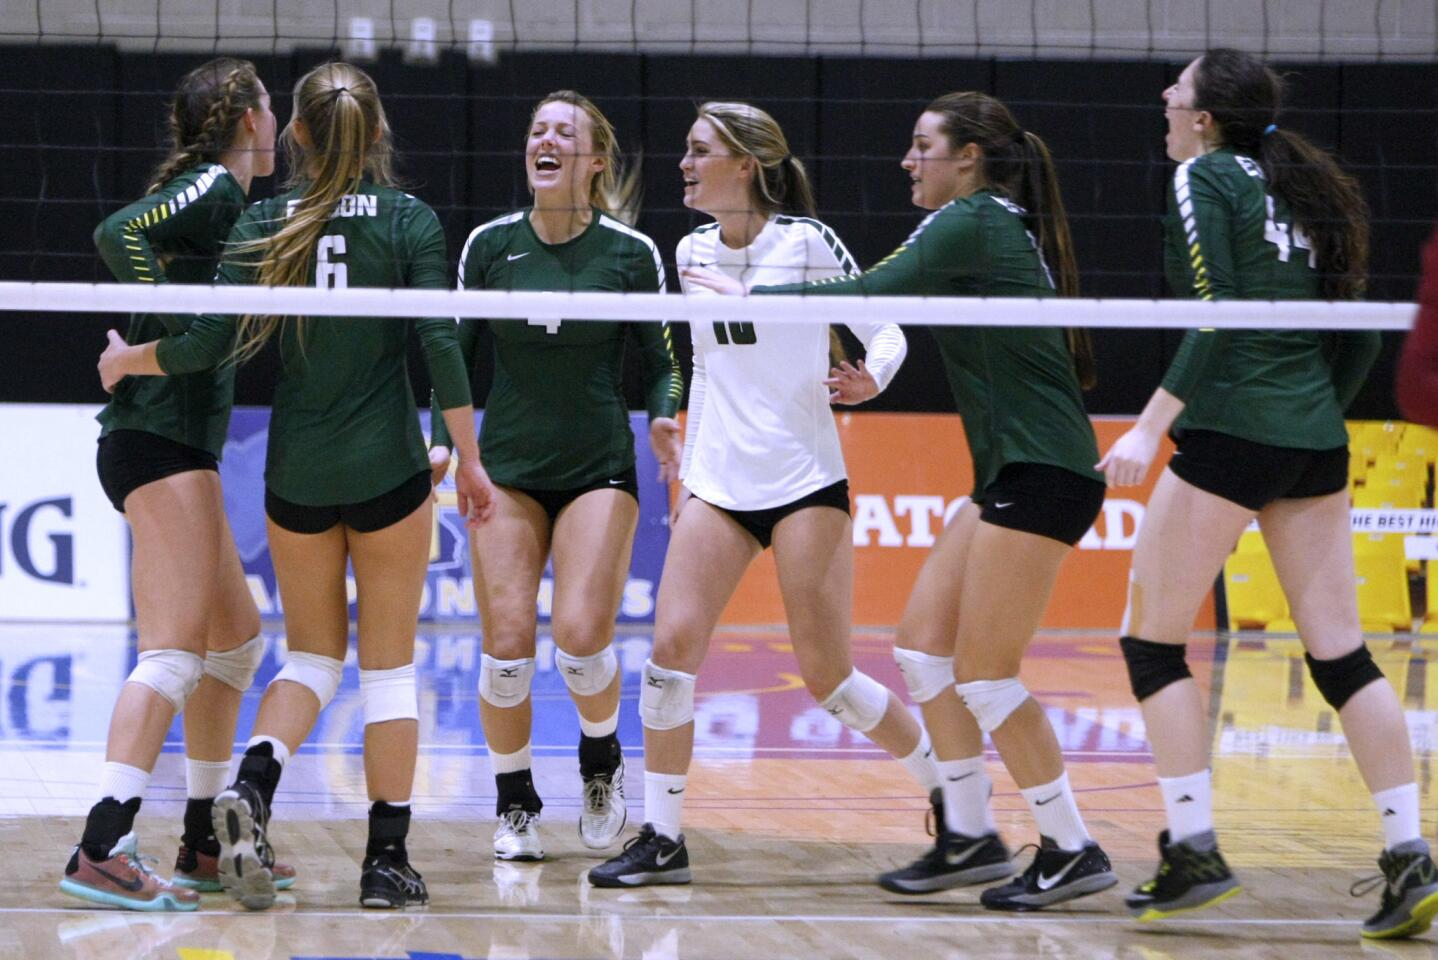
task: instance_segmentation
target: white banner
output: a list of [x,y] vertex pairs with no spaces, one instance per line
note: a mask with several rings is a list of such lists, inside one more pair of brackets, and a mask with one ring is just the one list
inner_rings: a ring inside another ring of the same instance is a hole
[[123,517],[113,509],[100,487],[95,469],[98,405],[0,404],[0,545],[0,620],[125,621],[130,617],[127,531]]

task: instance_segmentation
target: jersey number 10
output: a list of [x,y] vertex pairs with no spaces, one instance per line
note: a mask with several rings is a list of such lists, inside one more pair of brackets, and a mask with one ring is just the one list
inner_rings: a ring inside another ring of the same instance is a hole
[[727,345],[731,343],[738,345],[752,345],[758,341],[753,323],[728,322],[726,331],[726,323],[719,321],[714,321],[713,326],[718,345]]

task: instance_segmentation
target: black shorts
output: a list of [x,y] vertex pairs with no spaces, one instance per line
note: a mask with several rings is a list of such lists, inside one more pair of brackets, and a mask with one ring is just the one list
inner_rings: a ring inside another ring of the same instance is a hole
[[578,487],[561,490],[541,490],[505,485],[507,489],[523,494],[538,503],[547,515],[552,526],[562,510],[579,497],[594,490],[607,489],[619,490],[628,494],[638,501],[637,465],[631,465],[628,469],[612,477],[599,479]]
[[320,534],[341,523],[358,532],[369,533],[393,525],[411,514],[430,497],[432,490],[430,470],[423,470],[392,490],[360,503],[324,506],[311,506],[295,504],[280,497],[267,487],[265,493],[265,511],[270,520],[283,529],[297,534]]
[[1260,511],[1275,500],[1324,496],[1347,489],[1349,454],[1346,446],[1317,450],[1281,447],[1258,443],[1215,431],[1187,430],[1179,437],[1176,450],[1168,465],[1174,474],[1191,485],[1254,511]]
[[117,511],[124,513],[124,501],[137,488],[175,474],[197,470],[219,471],[217,458],[207,451],[174,441],[156,434],[133,429],[118,429],[100,438],[97,453],[97,471],[102,488]]
[[1074,546],[1093,525],[1103,505],[1106,489],[1105,482],[1053,465],[1022,462],[1006,464],[988,487],[974,495],[973,502],[981,508],[980,519],[990,524],[1046,537]]
[[779,522],[797,511],[812,507],[832,507],[850,515],[850,500],[848,483],[846,479],[815,491],[790,503],[759,510],[733,510],[711,504],[730,516],[747,532],[757,540],[763,550],[772,545],[773,531]]

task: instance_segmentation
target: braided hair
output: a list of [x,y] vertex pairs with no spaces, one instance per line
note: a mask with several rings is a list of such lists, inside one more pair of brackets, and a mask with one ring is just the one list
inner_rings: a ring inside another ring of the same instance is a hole
[[250,61],[220,56],[189,72],[180,82],[172,102],[168,119],[169,135],[168,155],[152,172],[146,193],[154,193],[179,174],[203,162],[215,162],[232,143],[237,125],[246,110],[260,106],[261,88],[254,65]]

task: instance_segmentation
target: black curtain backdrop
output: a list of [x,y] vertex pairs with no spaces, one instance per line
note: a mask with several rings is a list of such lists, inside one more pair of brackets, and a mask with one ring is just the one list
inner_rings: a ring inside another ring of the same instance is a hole
[[[642,163],[645,208],[638,223],[671,262],[677,241],[703,219],[682,208],[678,163],[695,104],[707,99],[747,99],[774,113],[814,178],[821,213],[863,265],[871,265],[899,244],[923,215],[908,203],[907,177],[898,166],[915,119],[929,98],[957,88],[986,90],[1008,102],[1023,125],[1044,137],[1056,155],[1087,296],[1164,297],[1160,228],[1170,164],[1164,156],[1161,92],[1184,65],[1140,62],[513,54],[493,66],[472,66],[459,55],[447,55],[436,66],[408,66],[392,51],[367,67],[378,82],[396,135],[406,186],[437,209],[455,260],[471,227],[528,202],[520,151],[530,108],[548,91],[573,87],[594,99],[614,123],[627,156]],[[95,224],[138,194],[162,152],[165,105],[177,79],[207,56],[124,54],[102,47],[9,47],[0,62],[0,162],[9,175],[0,191],[0,280],[109,280],[89,240]],[[1404,300],[1414,297],[1420,248],[1438,212],[1438,66],[1430,64],[1284,65],[1290,101],[1282,122],[1334,150],[1363,183],[1374,214],[1371,298]],[[0,313],[0,402],[102,402],[95,366],[107,326],[124,326],[124,317]],[[1171,331],[1094,331],[1101,384],[1086,396],[1093,414],[1136,414],[1159,379],[1182,334]],[[936,350],[926,331],[912,328],[909,360],[891,387],[870,409],[944,412],[952,408]],[[292,80],[333,54],[317,50],[281,57],[253,57],[285,124]],[[1375,419],[1396,415],[1391,396],[1393,360],[1402,335],[1387,334],[1383,356],[1350,415]],[[266,354],[241,371],[237,402],[267,404],[276,371],[274,357]],[[428,392],[417,349],[411,367],[418,396]],[[629,370],[630,406],[643,407],[636,369]],[[690,346],[681,324],[674,339],[687,372]],[[278,177],[257,182],[252,200],[277,190]],[[488,361],[476,373],[477,397],[488,391]]]

